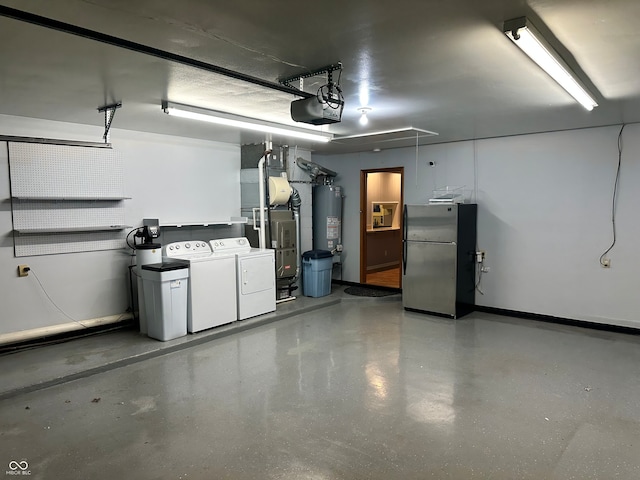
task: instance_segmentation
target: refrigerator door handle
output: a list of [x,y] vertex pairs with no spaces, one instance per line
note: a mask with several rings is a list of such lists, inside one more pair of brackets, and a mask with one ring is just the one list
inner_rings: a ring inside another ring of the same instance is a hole
[[407,233],[408,229],[407,224],[407,207],[405,204],[403,207],[402,228],[403,226],[403,241],[407,241]]
[[403,207],[403,216],[402,220],[403,232],[403,255],[402,259],[403,263],[403,275],[406,275],[407,259],[407,207],[405,204]]
[[406,275],[407,259],[407,241],[405,240],[403,240],[403,255],[402,259],[403,263],[403,275]]

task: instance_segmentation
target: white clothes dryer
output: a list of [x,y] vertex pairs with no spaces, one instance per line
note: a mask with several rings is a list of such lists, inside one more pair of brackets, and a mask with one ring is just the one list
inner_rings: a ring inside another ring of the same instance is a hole
[[209,242],[214,254],[233,253],[236,258],[236,286],[238,319],[241,320],[271,312],[276,310],[275,250],[271,249],[264,249],[252,248],[247,238],[243,237],[234,238],[216,239]]
[[235,281],[236,275],[236,259],[234,254],[214,254],[209,244],[204,241],[185,241],[172,243],[163,247],[163,259],[168,261],[175,260],[185,261],[189,263],[190,277],[188,288],[187,321],[187,332],[193,333],[229,323],[237,320],[237,298]]

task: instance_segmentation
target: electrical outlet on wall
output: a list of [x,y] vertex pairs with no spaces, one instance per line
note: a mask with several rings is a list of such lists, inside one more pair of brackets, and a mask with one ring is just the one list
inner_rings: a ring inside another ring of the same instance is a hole
[[27,265],[18,265],[18,273],[19,277],[24,277],[28,276],[28,272],[30,271],[30,267]]

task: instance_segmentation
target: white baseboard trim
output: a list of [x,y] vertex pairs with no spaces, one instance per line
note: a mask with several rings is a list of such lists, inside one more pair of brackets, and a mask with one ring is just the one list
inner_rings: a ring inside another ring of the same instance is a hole
[[81,330],[98,326],[118,323],[123,321],[133,319],[133,313],[124,313],[119,315],[114,315],[61,324],[8,333],[4,334],[0,334],[0,345],[5,345],[37,339],[58,334]]

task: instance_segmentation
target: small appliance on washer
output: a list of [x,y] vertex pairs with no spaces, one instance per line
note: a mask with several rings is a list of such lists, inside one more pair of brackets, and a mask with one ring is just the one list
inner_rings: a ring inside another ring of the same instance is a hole
[[236,274],[238,319],[241,320],[277,310],[276,309],[275,260],[274,249],[264,249],[252,248],[247,238],[243,237],[211,240],[210,245],[214,254],[233,253],[236,257]]
[[163,249],[163,259],[168,261],[177,260],[189,262],[190,279],[188,286],[187,323],[187,332],[193,333],[232,322],[237,320],[236,291],[234,280],[236,276],[236,260],[234,254],[213,254],[212,250],[208,243],[203,241],[185,241],[168,244]]

